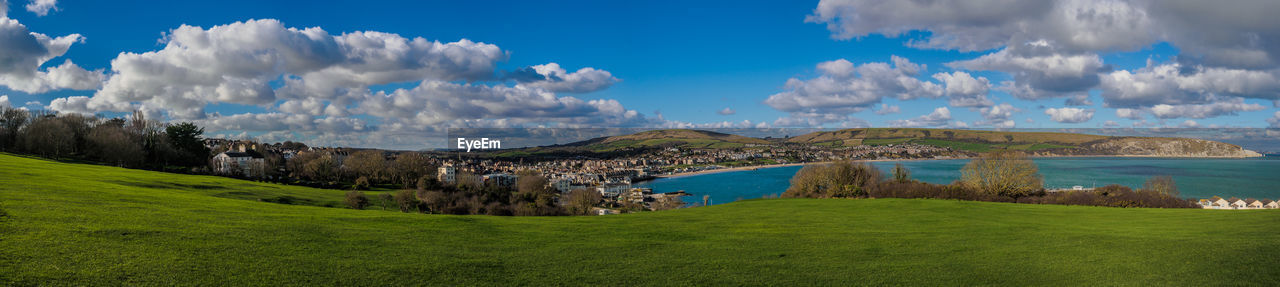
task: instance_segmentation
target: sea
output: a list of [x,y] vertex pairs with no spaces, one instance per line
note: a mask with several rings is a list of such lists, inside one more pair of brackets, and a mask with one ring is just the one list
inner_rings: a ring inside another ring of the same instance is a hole
[[[1149,177],[1165,175],[1172,176],[1182,196],[1190,198],[1208,198],[1213,196],[1280,200],[1280,156],[1267,156],[1254,158],[1231,159],[1102,157],[1067,157],[1034,159],[1044,180],[1045,188],[1098,187],[1113,183],[1139,188]],[[781,195],[789,187],[789,181],[802,166],[787,166],[664,178],[633,184],[634,187],[651,188],[656,192],[673,192],[682,190],[693,195],[683,198],[688,203],[701,203],[704,195],[710,195],[710,204],[721,204],[741,200]],[[952,183],[960,178],[960,171],[969,159],[933,160],[885,161],[870,162],[888,176],[894,164],[901,163],[910,170],[913,179],[938,184]]]

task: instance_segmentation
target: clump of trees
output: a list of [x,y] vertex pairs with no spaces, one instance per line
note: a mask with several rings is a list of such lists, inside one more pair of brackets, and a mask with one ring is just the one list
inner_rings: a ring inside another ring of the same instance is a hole
[[31,154],[47,158],[97,161],[117,166],[125,167],[187,172],[192,172],[194,168],[202,166],[210,155],[202,140],[203,129],[191,123],[166,124],[146,118],[142,113],[136,112],[126,118],[107,118],[77,114],[61,114],[45,111],[31,111],[0,106],[0,151]]
[[1038,167],[1026,154],[1015,151],[996,151],[984,154],[966,164],[961,171],[961,182],[968,188],[998,196],[1018,198],[1043,189],[1043,181],[1038,171]]
[[986,154],[971,161],[963,168],[961,180],[947,185],[933,184],[910,180],[910,171],[900,164],[894,166],[891,180],[882,179],[876,168],[864,163],[843,162],[824,165],[805,166],[791,180],[792,184],[782,197],[827,198],[925,198],[1042,204],[1083,205],[1119,207],[1192,208],[1199,208],[1198,204],[1188,199],[1180,198],[1175,182],[1168,176],[1158,176],[1150,179],[1139,189],[1118,185],[1110,185],[1092,190],[1046,191],[1042,185],[1042,178],[1036,166],[1027,156],[1015,152],[1001,151]]
[[866,197],[870,187],[876,185],[882,180],[879,170],[869,164],[848,162],[836,162],[838,163],[804,166],[791,180],[791,186],[783,193],[783,197],[832,198]]

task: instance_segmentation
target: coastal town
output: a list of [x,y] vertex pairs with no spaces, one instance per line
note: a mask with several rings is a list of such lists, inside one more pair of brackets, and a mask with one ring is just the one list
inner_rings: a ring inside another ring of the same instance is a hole
[[[945,159],[965,156],[951,148],[912,144],[833,146],[798,144],[748,144],[730,148],[692,148],[676,146],[649,148],[637,153],[628,153],[621,156],[523,157],[494,156],[504,150],[490,150],[486,152],[447,151],[414,152],[378,150],[387,162],[395,162],[397,158],[410,153],[424,155],[427,165],[434,167],[434,179],[445,185],[457,185],[462,177],[476,177],[485,185],[513,188],[521,171],[536,171],[547,180],[547,186],[564,195],[574,190],[585,189],[599,193],[607,202],[640,204],[650,209],[650,204],[666,197],[687,196],[683,191],[656,193],[651,189],[633,187],[635,183],[657,178],[742,169],[844,160],[907,159]],[[205,139],[203,144],[215,154],[210,161],[211,172],[228,176],[268,180],[286,180],[297,177],[289,166],[302,166],[293,162],[303,158],[315,158],[319,155],[332,158],[338,168],[345,168],[344,160],[361,149],[306,146],[300,143],[288,142],[267,144],[244,140]]]

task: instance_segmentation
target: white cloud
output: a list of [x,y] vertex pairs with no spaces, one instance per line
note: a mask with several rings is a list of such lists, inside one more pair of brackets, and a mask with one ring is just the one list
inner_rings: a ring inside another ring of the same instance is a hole
[[1000,128],[1013,128],[1016,124],[1016,122],[1010,119],[1014,113],[1021,112],[1021,110],[1009,104],[1005,103],[1003,104],[995,105],[979,109],[979,113],[983,116],[984,120],[974,123],[977,125],[989,125]]
[[933,75],[934,78],[942,82],[945,87],[945,94],[949,99],[949,105],[955,107],[986,107],[994,104],[987,96],[992,84],[984,77],[975,78],[965,72],[954,72],[952,73],[938,73]]
[[893,114],[900,113],[901,111],[899,106],[893,105],[881,104],[879,109],[875,111],[876,114],[881,115]]
[[530,122],[551,121],[573,124],[596,124],[604,126],[631,126],[648,123],[643,116],[633,110],[626,110],[617,100],[584,100],[572,97],[560,97],[549,91],[521,86],[514,87],[461,84],[439,81],[425,81],[411,89],[398,89],[390,93],[378,93],[365,96],[354,112],[375,116],[391,121],[401,121],[419,125],[433,125],[459,120],[502,119],[515,122]]
[[1266,108],[1258,104],[1245,103],[1242,99],[1236,98],[1232,100],[1224,100],[1206,104],[1180,105],[1172,105],[1162,104],[1156,105],[1148,109],[1151,114],[1158,118],[1164,119],[1179,118],[1191,118],[1200,119],[1228,115],[1235,115],[1239,112],[1246,111],[1258,111]]
[[911,119],[897,120],[889,121],[887,125],[899,127],[934,127],[947,125],[948,122],[952,119],[950,111],[947,107],[939,107],[929,114]]
[[1120,125],[1116,122],[1112,120],[1108,120],[1102,125],[1105,127],[1116,127]]
[[88,71],[67,60],[61,65],[41,71],[40,67],[50,60],[64,55],[73,44],[83,42],[84,38],[78,34],[56,37],[50,37],[40,33],[30,32],[26,26],[13,19],[0,18],[0,85],[15,90],[34,94],[59,89],[73,89],[84,90],[97,89],[103,78],[102,71]]
[[0,95],[0,107],[11,107],[11,103],[8,97],[8,95]]
[[1280,128],[1280,111],[1276,111],[1273,118],[1268,119],[1267,122],[1271,124],[1269,125],[1273,128]]
[[1181,125],[1180,123],[1179,127],[1186,128],[1196,128],[1201,127],[1199,123],[1193,120],[1185,120]]
[[[879,62],[867,63],[855,66],[843,59],[818,64],[818,71],[822,74],[816,78],[805,80],[790,78],[785,85],[786,91],[772,95],[765,100],[766,104],[778,110],[791,113],[826,114],[836,116],[846,115],[867,109],[880,102],[884,97],[889,96],[904,100],[919,98],[936,98],[943,95],[943,87],[935,83],[920,80],[915,77],[925,68],[898,56],[891,56],[892,64]],[[801,116],[799,118],[813,118]],[[835,118],[823,116],[822,118]]]
[[724,109],[717,111],[717,114],[722,115],[734,115],[736,112],[729,107],[725,107]]
[[1102,77],[1102,95],[1107,105],[1117,107],[1149,106],[1156,104],[1201,104],[1211,102],[1217,96],[1235,96],[1275,100],[1280,97],[1280,71],[1258,71],[1183,65],[1178,63],[1151,65],[1133,72],[1124,70],[1113,72]]
[[45,16],[51,11],[57,11],[57,0],[31,0],[29,4],[25,5],[25,8],[29,11],[36,14],[38,16]]
[[587,93],[605,89],[620,81],[609,72],[588,67],[580,69],[572,73],[568,73],[556,63],[550,63],[542,65],[536,65],[516,73],[523,73],[523,77],[516,78],[521,84],[545,89],[552,92],[575,93]]
[[1050,116],[1051,120],[1061,123],[1078,123],[1085,122],[1092,119],[1095,111],[1092,109],[1088,109],[1064,107],[1062,108],[1050,108],[1045,110],[1045,113]]
[[[456,42],[444,43],[380,32],[354,32],[335,36],[317,27],[301,29],[285,27],[280,21],[265,19],[219,25],[207,29],[184,25],[166,34],[163,50],[142,53],[122,53],[112,61],[112,75],[88,106],[101,111],[117,107],[135,108],[140,106],[167,111],[172,118],[203,118],[205,105],[219,103],[267,106],[279,100],[317,98],[342,104],[366,92],[368,86],[426,79],[449,80],[475,80],[492,78],[496,61],[505,60],[507,54],[494,45],[461,40]],[[268,82],[284,78],[284,87],[274,91]]]
[[1115,114],[1119,117],[1128,119],[1139,120],[1143,118],[1142,112],[1140,110],[1127,108],[1120,108],[1115,110]]
[[946,64],[951,67],[970,70],[999,71],[1011,74],[1015,81],[1002,83],[1000,89],[1022,99],[1035,99],[1079,95],[1099,84],[1098,72],[1105,68],[1100,57],[1095,54],[1064,54],[1047,42],[1038,41],[1017,45],[974,59],[953,62]]

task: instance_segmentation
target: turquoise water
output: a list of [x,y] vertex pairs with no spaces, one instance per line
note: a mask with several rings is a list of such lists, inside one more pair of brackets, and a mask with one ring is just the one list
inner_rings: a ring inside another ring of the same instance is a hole
[[[1183,197],[1206,198],[1213,196],[1227,197],[1280,199],[1280,157],[1244,159],[1183,159],[1161,158],[1056,158],[1034,159],[1045,179],[1045,186],[1051,188],[1068,188],[1075,185],[1089,187],[1116,184],[1138,187],[1149,177],[1161,175],[1172,175]],[[711,195],[711,204],[721,204],[744,199],[759,198],[783,193],[789,185],[789,179],[802,167],[792,166],[659,179],[637,184],[635,186],[653,188],[655,192],[669,192],[684,190],[695,195],[684,198],[689,202],[700,202],[703,195]],[[959,178],[961,169],[969,160],[923,160],[900,162],[910,170],[914,179],[939,184],[951,183]],[[871,163],[887,174],[896,162],[875,162]]]

